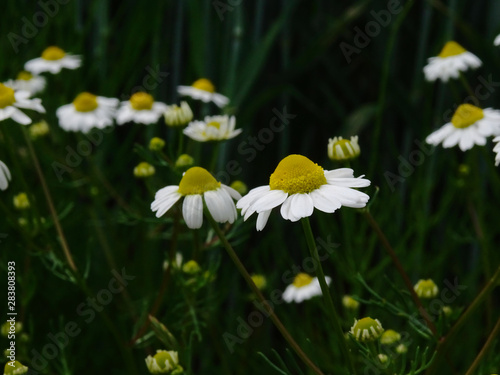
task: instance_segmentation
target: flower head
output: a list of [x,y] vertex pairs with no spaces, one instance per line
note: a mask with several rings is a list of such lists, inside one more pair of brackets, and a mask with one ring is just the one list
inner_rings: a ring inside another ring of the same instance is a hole
[[17,360],[13,361],[7,362],[4,368],[4,375],[22,375],[28,373],[29,368],[23,365],[18,361]]
[[500,163],[500,136],[498,136],[493,139],[494,142],[497,142],[494,147],[493,150],[496,154],[495,159],[495,166],[498,166]]
[[140,178],[146,178],[151,176],[155,174],[155,170],[154,166],[146,162],[141,162],[135,167],[133,172],[135,177]]
[[193,118],[193,113],[187,102],[182,101],[180,107],[176,105],[171,105],[166,107],[164,114],[165,122],[168,126],[175,127],[187,125]]
[[12,88],[0,83],[0,121],[10,118],[23,125],[31,124],[32,120],[27,115],[22,112],[19,108],[35,110],[41,113],[45,113],[45,109],[41,104],[41,99],[29,99],[30,93],[26,91],[16,91]]
[[349,295],[344,295],[342,299],[342,303],[344,307],[350,310],[357,310],[359,307],[359,302]]
[[182,131],[185,135],[199,142],[228,140],[235,137],[243,131],[240,129],[235,130],[235,117],[225,115],[223,116],[206,116],[204,121],[193,121]]
[[438,294],[439,290],[437,286],[432,279],[429,279],[425,280],[420,280],[415,284],[414,289],[418,297],[427,299],[431,298],[435,298]]
[[[288,285],[284,292],[282,296],[285,301],[289,303],[292,302],[300,303],[305,300],[311,299],[313,297],[317,296],[322,295],[321,287],[319,281],[317,277],[313,277],[305,273],[300,273],[296,275],[292,284]],[[326,283],[330,284],[332,278],[328,277],[325,277]]]
[[178,356],[178,352],[175,351],[157,350],[157,353],[153,356],[149,355],[145,360],[146,361],[146,365],[150,373],[155,374],[168,373],[172,373],[180,368],[179,363]]
[[222,95],[215,92],[215,87],[211,81],[205,78],[201,78],[196,81],[190,86],[178,86],[178,93],[183,96],[188,96],[194,99],[200,100],[204,102],[211,102],[215,103],[218,107],[222,108],[228,104],[229,100],[228,98]]
[[332,213],[342,206],[357,208],[361,208],[365,206],[369,199],[368,195],[352,188],[365,187],[370,185],[370,181],[362,178],[354,178],[352,169],[344,168],[327,171],[307,158],[301,155],[289,155],[280,162],[271,177],[269,185],[258,187],[253,189],[237,203],[245,220],[254,213],[258,213],[256,228],[260,231],[265,227],[272,209],[281,205],[280,211],[283,218],[293,222],[312,215],[314,208],[327,213]]
[[194,260],[189,260],[189,261],[185,263],[182,267],[182,270],[184,273],[192,275],[200,272],[201,270],[201,268],[198,263]]
[[194,158],[191,156],[187,154],[181,154],[177,159],[175,163],[175,167],[181,169],[186,168],[186,169],[190,167],[194,164]]
[[494,40],[494,45],[496,46],[500,46],[500,34],[496,36]]
[[359,320],[355,320],[354,324],[351,328],[350,332],[354,337],[358,341],[373,341],[380,337],[380,336],[384,331],[383,327],[378,319],[373,319],[369,317],[364,318]]
[[150,141],[149,145],[149,149],[152,151],[159,151],[163,149],[165,145],[165,141],[162,139],[158,137],[153,137]]
[[488,108],[484,110],[471,104],[463,104],[458,107],[449,123],[447,123],[439,129],[435,131],[426,138],[426,142],[433,145],[437,145],[441,143],[444,148],[449,148],[458,145],[462,151],[466,151],[476,145],[485,145],[487,137],[500,133],[500,110]]
[[112,125],[114,116],[116,112],[116,108],[119,102],[118,99],[97,96],[88,92],[82,92],[74,99],[72,103],[62,106],[57,109],[56,114],[59,120],[59,124],[65,131],[80,131],[87,134],[92,128],[97,128],[101,129]]
[[451,78],[458,78],[460,73],[470,68],[474,69],[479,67],[483,64],[478,57],[464,49],[464,48],[454,41],[448,41],[445,45],[440,53],[437,57],[432,57],[428,59],[428,63],[424,68],[424,72],[425,76],[428,81],[434,81],[440,78],[443,82],[447,82],[451,76]]
[[228,222],[232,223],[236,220],[237,214],[233,199],[240,199],[241,195],[233,189],[217,181],[206,169],[199,167],[192,167],[185,172],[180,182],[179,186],[168,186],[161,189],[156,193],[155,198],[151,205],[152,212],[156,212],[156,217],[160,217],[164,214],[180,199],[184,197],[182,211],[184,219],[188,227],[192,229],[196,229],[201,227],[203,220],[203,204],[205,203],[207,208],[214,220],[220,223]]
[[43,51],[41,57],[30,60],[26,62],[24,68],[28,71],[35,75],[45,72],[49,72],[53,74],[56,74],[60,72],[62,68],[71,69],[77,69],[81,64],[81,57],[76,55],[69,54],[57,46],[50,46]]
[[380,343],[384,345],[390,345],[395,343],[401,340],[401,335],[397,332],[391,329],[384,331],[380,338]]
[[259,290],[261,290],[265,288],[267,284],[267,281],[265,276],[260,274],[252,274],[251,276],[252,280]]
[[404,344],[399,344],[396,348],[396,352],[399,354],[403,354],[407,352],[408,351],[408,347]]
[[9,181],[11,180],[11,176],[10,171],[6,165],[1,160],[0,162],[0,190],[6,190],[8,186]]
[[15,80],[9,80],[4,83],[7,86],[12,88],[17,91],[26,91],[30,93],[30,95],[34,95],[44,90],[46,85],[46,81],[45,77],[41,76],[35,75],[27,71],[21,71]]
[[246,194],[248,191],[247,185],[242,181],[238,180],[236,180],[232,182],[230,186],[231,187],[237,191],[242,195]]
[[144,92],[138,92],[133,94],[128,101],[123,101],[116,115],[116,121],[119,126],[127,122],[132,122],[141,123],[146,125],[156,123],[161,116],[165,111],[167,107],[166,104],[159,102],[155,102],[153,96]]
[[30,203],[28,197],[26,193],[22,192],[15,196],[14,195],[13,201],[14,207],[19,210],[24,210],[29,208],[30,207]]
[[31,138],[36,139],[42,137],[46,135],[50,132],[50,129],[47,122],[44,120],[38,122],[31,125],[28,130],[30,134]]
[[339,161],[344,160],[349,160],[357,157],[360,153],[360,149],[358,143],[358,136],[352,136],[350,140],[344,139],[341,137],[334,137],[333,139],[329,139],[328,148],[328,155],[331,160],[335,160]]

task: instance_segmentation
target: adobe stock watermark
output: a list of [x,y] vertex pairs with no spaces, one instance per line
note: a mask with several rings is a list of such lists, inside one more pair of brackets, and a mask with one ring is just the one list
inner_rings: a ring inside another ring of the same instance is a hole
[[[28,374],[36,375],[47,367],[49,361],[57,357],[62,350],[68,345],[71,339],[77,337],[85,327],[74,321],[70,321],[65,324],[64,329],[54,334],[49,332],[47,335],[47,342],[40,350],[32,349],[30,353],[31,357],[31,362]],[[113,301],[115,295],[121,293],[128,285],[130,281],[135,279],[135,276],[127,274],[125,268],[122,268],[120,272],[113,270],[111,272],[113,276],[108,283],[107,287],[100,290],[93,298],[89,297],[75,308],[77,315],[84,318],[84,322],[88,325],[94,321],[97,312],[100,312]]]
[[68,4],[71,0],[40,0],[36,3],[41,10],[35,12],[30,18],[23,16],[21,19],[20,33],[10,32],[6,35],[16,55],[19,51],[19,47],[22,45],[28,44],[30,40],[36,37],[42,28],[48,24],[49,20],[57,15],[60,9],[60,6]]
[[[275,139],[275,134],[284,131],[286,127],[290,124],[290,120],[295,119],[298,115],[288,113],[285,105],[281,111],[274,107],[272,111],[274,115],[270,121],[268,126],[262,128],[258,131],[257,136],[249,136],[243,141],[238,144],[237,149],[238,154],[242,156],[246,156],[244,160],[248,163],[252,162],[258,154],[256,153],[262,151]],[[229,184],[231,177],[234,177],[240,174],[242,170],[241,164],[236,160],[232,159],[227,162],[224,168],[215,175],[215,178],[219,181],[225,184]]]
[[[413,143],[416,146],[405,159],[401,154],[397,157],[398,162],[397,174],[389,171],[384,171],[384,177],[391,191],[394,192],[397,184],[405,182],[415,171],[417,167],[423,164],[426,158],[434,153],[435,147],[415,139]],[[482,76],[478,76],[477,79],[479,82],[472,91],[473,95],[469,95],[464,99],[462,103],[456,103],[443,113],[443,125],[450,122],[457,108],[462,104],[471,104],[475,106],[480,106],[481,101],[487,100],[500,86],[500,81],[494,81],[490,73],[486,79]]]
[[133,88],[132,89],[129,94],[122,94],[120,98],[123,102],[129,100],[132,95],[138,92],[150,92],[154,90],[162,83],[163,83],[170,73],[162,71],[159,64],[154,67],[149,66],[145,67],[146,74],[144,76],[141,83]]
[[344,42],[340,43],[340,48],[348,64],[352,62],[352,55],[356,54],[357,55],[361,53],[362,49],[366,48],[371,43],[372,39],[378,36],[383,28],[387,27],[391,22],[393,16],[399,14],[403,9],[403,8],[399,0],[389,0],[387,4],[387,9],[382,9],[378,11],[370,10],[370,14],[373,20],[367,22],[364,27],[364,31],[358,26],[354,27],[355,35],[353,41],[354,45]]
[[[255,330],[264,323],[264,319],[269,317],[270,313],[266,309],[263,303],[256,299],[252,302],[256,309],[249,313],[245,321],[242,317],[237,317],[236,322],[238,323],[235,334],[226,332],[222,335],[227,348],[232,355],[235,349],[236,344],[241,344],[251,336]],[[317,261],[311,257],[306,257],[302,262],[300,266],[294,265],[283,273],[281,279],[284,284],[288,285],[292,283],[297,273],[304,272],[310,274],[314,274],[318,266]],[[316,240],[319,257],[319,261],[322,262],[330,257],[333,253],[340,245],[331,241],[330,235],[326,240],[318,236]],[[270,294],[270,300],[265,300],[274,312],[274,306],[281,305],[284,301],[282,297],[283,291],[279,289],[274,289]]]
[[[460,284],[457,277],[455,277],[452,283],[447,279],[443,280],[444,287],[439,294],[439,297],[434,298],[426,303],[427,309],[426,308],[427,314],[432,322],[436,321],[443,312],[444,307],[452,303],[467,289],[466,285]],[[363,375],[379,375],[387,373],[387,369],[391,361],[384,363],[377,360],[373,362],[365,358],[362,359],[365,364]],[[401,353],[398,352],[395,346],[387,345],[381,345],[381,353],[386,355],[394,361]],[[420,312],[414,312],[409,319],[410,322],[417,326],[427,327],[427,323],[421,316]],[[409,347],[413,340],[408,332],[400,332],[401,338],[399,343]]]
[[221,22],[222,21],[224,20],[224,14],[227,12],[233,12],[235,8],[241,4],[243,0],[215,0],[211,3],[217,13],[218,16]]

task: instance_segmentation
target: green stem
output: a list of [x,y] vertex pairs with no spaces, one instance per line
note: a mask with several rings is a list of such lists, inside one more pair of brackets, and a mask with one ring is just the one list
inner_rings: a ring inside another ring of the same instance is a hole
[[500,316],[494,328],[483,347],[477,356],[468,370],[465,375],[472,375],[489,348],[493,342],[495,338],[500,332]]
[[327,284],[315,242],[310,223],[308,218],[306,217],[301,219],[302,224],[310,253],[316,264],[316,274],[319,281],[325,303],[329,312],[337,338],[339,342],[339,346],[352,374],[356,374],[356,371],[349,350],[348,351],[346,340],[340,323],[340,319],[335,307],[334,303]]
[[462,72],[459,73],[460,80],[464,86],[469,95],[477,101],[478,101],[474,92],[471,87],[466,78]]
[[414,287],[405,271],[396,254],[389,242],[376,221],[368,210],[364,210],[364,215],[376,233],[383,246],[388,253],[401,276],[414,302],[417,307],[419,312],[425,321],[427,325],[434,335],[436,335],[437,331],[436,327],[425,309],[422,304],[419,298],[414,289]]
[[307,355],[295,341],[291,335],[276,315],[273,309],[269,304],[253,281],[250,275],[223,233],[219,226],[212,217],[209,211],[205,209],[205,215],[213,228],[236,267],[247,283],[252,291],[258,298],[273,322],[284,338],[303,362],[306,365],[315,373],[319,375],[324,375],[322,371],[313,363]]

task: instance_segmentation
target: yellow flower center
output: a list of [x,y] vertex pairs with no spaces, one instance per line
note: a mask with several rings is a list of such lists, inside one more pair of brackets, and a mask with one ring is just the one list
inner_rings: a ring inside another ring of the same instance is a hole
[[300,273],[295,276],[293,283],[293,285],[297,288],[301,288],[305,286],[310,284],[313,280],[313,278],[309,275],[304,273]]
[[419,280],[415,286],[414,288],[417,295],[421,298],[433,298],[438,295],[439,290],[437,286],[432,279],[428,279],[426,280]]
[[482,109],[470,104],[463,104],[458,107],[453,116],[451,122],[455,128],[466,128],[472,125],[485,116]]
[[221,185],[206,169],[199,167],[193,167],[188,169],[183,176],[179,185],[179,194],[186,195],[201,194],[205,192],[218,189]]
[[379,322],[369,317],[365,317],[357,321],[353,327],[351,332],[355,337],[359,341],[371,341],[379,337],[384,330]]
[[32,79],[33,77],[33,76],[30,72],[24,71],[22,71],[18,73],[17,78],[19,80],[23,80],[28,81]]
[[136,110],[151,110],[151,109],[153,105],[154,101],[153,97],[149,94],[144,92],[137,92],[131,96],[130,101],[132,108]]
[[216,92],[215,91],[215,87],[210,80],[204,78],[200,78],[202,79],[199,79],[192,84],[192,87],[205,91],[212,93]]
[[443,58],[454,56],[467,52],[462,46],[457,43],[453,41],[448,41],[450,42],[447,42],[438,56],[438,57]]
[[162,350],[164,351],[157,352],[153,357],[156,361],[158,365],[162,370],[167,368],[166,363],[167,359],[171,366],[172,367],[174,367],[174,362],[171,356],[168,352],[169,351]]
[[270,177],[270,188],[273,190],[281,190],[289,194],[308,193],[327,183],[322,167],[313,162],[308,158],[301,155],[289,155],[280,162],[274,172]]
[[211,126],[216,128],[219,129],[220,129],[221,124],[219,124],[221,123],[216,121],[212,121],[208,123],[207,122],[207,126]]
[[65,56],[65,52],[60,48],[55,46],[50,46],[43,51],[42,56],[43,59],[52,61],[61,59]]
[[1,83],[0,84],[0,109],[10,106],[15,103],[16,99],[15,101],[14,90],[11,88],[6,86]]
[[87,92],[82,92],[84,93],[81,93],[74,99],[73,104],[77,112],[90,112],[95,110],[98,106],[97,100],[97,96],[94,95]]

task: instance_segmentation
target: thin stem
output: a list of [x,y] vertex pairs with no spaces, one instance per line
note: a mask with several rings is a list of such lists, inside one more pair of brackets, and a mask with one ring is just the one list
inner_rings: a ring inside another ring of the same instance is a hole
[[221,230],[218,225],[212,217],[210,213],[207,209],[205,212],[206,216],[230,257],[250,288],[260,301],[269,315],[269,316],[284,338],[303,362],[306,365],[315,373],[319,375],[324,375],[322,371],[311,361],[307,355],[295,341],[291,335],[276,315],[273,309],[269,304],[253,281],[250,275]]
[[315,242],[310,223],[308,218],[306,217],[301,219],[302,224],[310,253],[316,264],[316,274],[319,281],[323,297],[333,323],[334,330],[337,336],[342,353],[348,364],[350,370],[352,374],[356,374],[356,372],[350,353],[347,347],[345,336],[340,323],[340,319],[335,307],[334,303],[327,284]]
[[462,72],[459,73],[460,80],[464,86],[466,90],[471,97],[477,101],[478,101],[475,94],[467,80]]
[[436,335],[437,331],[436,327],[425,309],[422,304],[419,298],[414,289],[414,287],[409,278],[392,247],[376,221],[368,210],[365,210],[364,215],[372,227],[375,231],[379,239],[391,258],[398,271],[402,277],[405,284],[414,302],[417,307],[420,314],[425,321],[427,325],[434,335]]
[[468,370],[465,375],[472,375],[489,348],[493,342],[495,338],[500,332],[500,316],[493,330],[490,334],[486,342],[481,350]]
[[59,236],[62,248],[67,261],[70,268],[75,275],[78,271],[69,248],[63,231],[58,218],[47,184],[39,163],[38,159],[36,155],[30,138],[26,130],[23,127],[23,133],[27,143],[29,152],[33,160],[34,165],[42,186],[43,191],[48,205],[56,230]]

